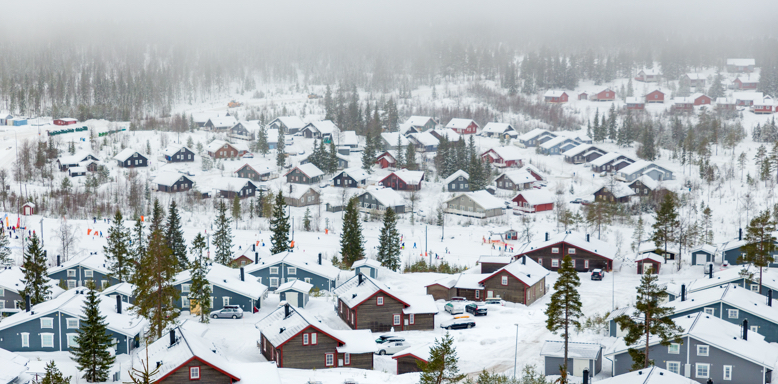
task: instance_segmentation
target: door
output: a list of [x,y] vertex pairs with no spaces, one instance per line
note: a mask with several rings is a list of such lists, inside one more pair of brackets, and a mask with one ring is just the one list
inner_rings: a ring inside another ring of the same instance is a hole
[[642,267],[643,274],[645,274],[650,270],[654,272],[651,273],[656,273],[653,270],[653,264],[649,262],[645,262],[647,263],[643,263],[643,269]]
[[695,254],[695,264],[698,265],[705,265],[707,261],[706,256],[706,254],[702,253],[697,253],[699,254]]
[[589,360],[585,359],[574,359],[573,364],[573,376],[579,377],[583,377],[583,371],[589,369]]
[[286,301],[293,306],[299,307],[298,298],[299,294],[297,292],[288,291],[285,293]]

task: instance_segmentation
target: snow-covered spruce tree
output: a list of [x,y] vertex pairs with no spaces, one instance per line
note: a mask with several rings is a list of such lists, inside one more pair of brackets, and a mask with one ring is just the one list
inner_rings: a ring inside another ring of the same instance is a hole
[[364,258],[364,240],[361,227],[359,220],[358,206],[359,202],[356,197],[352,197],[349,201],[346,208],[343,221],[343,227],[341,235],[341,254],[343,266],[350,267],[356,261]]
[[207,279],[209,268],[203,254],[206,247],[206,239],[200,232],[194,238],[191,249],[195,259],[191,263],[191,281],[190,292],[188,296],[190,303],[190,308],[199,307],[200,314],[199,321],[202,323],[208,323],[211,305],[210,300],[212,292],[211,287]]
[[667,192],[655,213],[655,222],[652,226],[653,229],[652,240],[657,248],[663,249],[663,254],[667,252],[667,245],[677,240],[677,229],[679,225],[677,206],[678,204],[676,195],[672,192]]
[[87,285],[89,289],[83,309],[83,317],[80,322],[78,333],[75,339],[76,345],[71,347],[71,357],[75,362],[84,379],[88,382],[106,382],[108,378],[110,369],[115,360],[108,350],[112,343],[112,338],[108,333],[106,317],[101,314],[99,306],[102,298],[95,289],[94,282],[90,280]]
[[232,208],[231,212],[232,216],[235,221],[236,225],[236,231],[238,228],[238,222],[241,218],[242,214],[242,210],[240,198],[237,193],[236,193],[234,198],[232,202]]
[[415,146],[411,143],[408,144],[405,156],[405,167],[409,170],[418,170],[418,164],[416,161],[416,153]]
[[226,205],[223,199],[220,199],[218,205],[218,215],[214,223],[216,228],[213,235],[213,242],[215,247],[214,260],[215,262],[226,266],[230,266],[233,260],[232,257],[232,238],[230,224],[231,219],[227,215],[226,211],[227,211]]
[[429,361],[425,363],[420,361],[416,362],[421,370],[420,384],[450,384],[457,383],[463,380],[466,375],[459,373],[457,352],[453,345],[453,339],[448,332],[440,341],[436,338],[435,343],[430,349],[430,354]]
[[189,261],[187,255],[187,248],[181,225],[181,221],[175,201],[172,201],[169,207],[166,228],[166,243],[172,252],[174,257],[178,260],[179,270],[184,270],[188,268]]
[[628,351],[633,361],[632,370],[642,369],[654,364],[649,357],[649,339],[651,335],[660,337],[660,344],[667,347],[672,343],[681,343],[680,332],[684,331],[678,326],[668,316],[674,312],[671,308],[661,306],[662,302],[667,295],[666,288],[660,288],[657,284],[658,277],[649,268],[648,272],[642,276],[640,285],[638,287],[635,308],[632,313],[619,315],[614,321],[628,334],[623,339],[628,346],[636,345],[641,339],[645,338],[643,351],[631,347]]
[[128,281],[133,269],[133,264],[128,247],[130,238],[129,231],[123,224],[123,217],[120,210],[117,210],[113,218],[112,224],[107,233],[106,245],[102,248],[109,262],[108,269],[112,272],[108,275],[122,282]]
[[45,375],[41,379],[37,379],[33,380],[34,384],[71,384],[71,376],[64,377],[60,370],[56,366],[55,362],[53,360],[46,364],[45,369]]
[[33,234],[24,252],[23,264],[22,269],[24,277],[21,281],[25,285],[20,296],[25,297],[29,295],[32,306],[44,302],[51,293],[50,288],[47,284],[48,281],[47,272],[46,260],[37,235]]
[[256,145],[258,151],[263,157],[267,155],[269,151],[268,137],[266,127],[262,126],[259,131],[258,137]]
[[397,271],[400,266],[400,239],[399,234],[396,228],[396,215],[393,209],[390,206],[384,213],[384,224],[379,237],[378,261],[382,264],[381,265],[394,271]]
[[136,271],[131,282],[136,286],[133,293],[136,298],[133,307],[137,314],[145,318],[149,321],[148,335],[154,339],[160,338],[164,329],[170,324],[174,323],[178,315],[171,303],[179,298],[178,290],[172,284],[175,276],[178,271],[178,261],[166,244],[164,232],[161,226],[163,211],[158,200],[154,200],[153,215],[147,250],[140,260]]
[[276,159],[276,165],[280,168],[284,166],[286,157],[285,150],[285,139],[284,135],[283,128],[278,129],[276,152],[277,150]]
[[275,203],[273,204],[272,213],[270,221],[270,229],[272,233],[271,242],[271,254],[277,254],[289,250],[290,245],[289,234],[290,229],[289,218],[286,214],[286,204],[281,190],[279,191],[275,198]]
[[362,169],[368,173],[372,173],[372,167],[376,160],[376,141],[379,140],[375,137],[375,133],[370,130],[366,131],[366,140],[365,147],[362,154]]
[[9,238],[4,231],[0,231],[0,265],[4,265],[12,263],[13,261],[11,257],[10,243]]
[[546,324],[546,328],[555,334],[560,331],[565,343],[564,348],[564,357],[563,364],[560,368],[560,384],[567,384],[568,366],[568,345],[570,334],[570,327],[574,326],[578,329],[581,325],[579,319],[584,316],[581,309],[582,305],[578,289],[580,282],[577,271],[575,269],[570,255],[566,255],[563,259],[562,263],[558,271],[559,276],[554,285],[554,292],[548,305],[545,312],[547,317]]
[[[134,225],[132,231],[130,235],[131,239],[130,250],[130,256],[133,260],[134,265],[138,266],[137,265],[145,254],[146,250],[146,237],[144,232],[143,223],[140,216],[136,216]],[[136,272],[134,268],[131,272],[132,273]]]
[[755,216],[750,222],[746,229],[745,244],[742,249],[744,253],[736,259],[738,264],[752,264],[760,269],[759,282],[760,280],[759,291],[762,292],[762,270],[775,261],[773,254],[776,248],[775,243],[776,239],[772,234],[775,230],[776,226],[775,222],[771,220],[770,210],[768,209],[763,212]]
[[306,210],[303,219],[303,227],[305,231],[311,231],[311,223],[310,208],[306,208]]

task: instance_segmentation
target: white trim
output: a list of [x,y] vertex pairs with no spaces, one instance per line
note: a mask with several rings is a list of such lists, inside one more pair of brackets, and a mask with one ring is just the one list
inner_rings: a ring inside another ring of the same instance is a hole
[[[54,348],[54,333],[42,333],[40,334],[41,340],[41,347],[44,348]],[[50,346],[46,344],[44,337],[49,336],[51,337],[51,341]]]
[[697,356],[709,356],[710,350],[710,346],[708,345],[697,345]]
[[[710,377],[710,364],[706,363],[695,363],[695,378],[702,379],[706,379]],[[704,375],[700,375],[700,368],[704,368],[706,372],[706,374]]]
[[[67,318],[66,321],[66,328],[69,329],[79,329],[79,319],[75,318]],[[71,322],[75,322],[75,326],[71,326]]]
[[21,347],[24,348],[28,348],[30,347],[29,342],[29,336],[30,334],[26,332],[22,333],[20,333],[21,337]]

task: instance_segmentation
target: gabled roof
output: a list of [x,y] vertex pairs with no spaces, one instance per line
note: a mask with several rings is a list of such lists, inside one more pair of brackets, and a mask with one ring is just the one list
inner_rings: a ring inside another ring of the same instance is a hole
[[341,145],[357,146],[358,144],[358,137],[355,131],[344,131],[342,134],[343,137],[340,144]]
[[539,128],[536,128],[519,136],[518,139],[522,141],[527,141],[535,138],[543,134],[548,134],[554,137],[558,136],[555,133],[547,131],[547,130]]
[[412,116],[406,120],[405,124],[408,124],[414,126],[422,126],[426,124],[431,120],[434,122],[436,121],[431,117],[427,116]]
[[[364,302],[376,293],[381,292],[393,298],[401,303],[406,307],[411,306],[407,301],[399,297],[398,293],[392,291],[391,288],[379,281],[363,274],[357,274],[336,288],[333,292],[340,300],[350,308],[355,308]],[[361,284],[359,283],[360,275],[362,280]]]
[[715,246],[707,244],[703,244],[693,248],[688,252],[692,253],[702,251],[707,253],[713,255],[716,253],[717,249]]
[[[228,267],[217,263],[210,263],[208,267],[209,269],[206,278],[212,285],[217,286],[223,289],[254,299],[262,297],[268,290],[267,286],[260,283],[251,276],[246,277],[244,273],[244,281],[240,281],[240,270],[235,268]],[[186,270],[176,274],[173,285],[183,284],[191,281],[191,270]]]
[[206,146],[206,151],[209,152],[215,152],[224,147],[225,144],[232,146],[233,144],[227,142],[222,140],[214,140]]
[[291,184],[289,184],[293,186],[292,191],[285,194],[284,197],[289,197],[295,199],[299,199],[303,197],[304,195],[310,191],[314,191],[314,194],[319,194],[316,190],[311,187],[305,186],[298,186],[300,185],[295,186]]
[[507,123],[489,122],[483,128],[482,132],[487,133],[502,133],[511,130],[516,131],[511,125]]
[[460,140],[462,136],[451,128],[437,128],[428,132],[432,133],[434,133],[433,132],[441,137],[445,137],[449,142],[456,142]]
[[233,129],[239,125],[239,124],[249,132],[249,133],[258,132],[260,127],[259,122],[258,120],[252,120],[248,121],[242,120],[237,122],[230,128]]
[[648,260],[661,264],[664,263],[665,259],[661,256],[655,253],[651,252],[647,253],[645,253],[637,257],[635,260],[637,262]]
[[298,280],[292,280],[280,285],[276,290],[277,293],[288,291],[292,290],[306,294],[310,292],[313,287],[313,285],[302,280],[296,279]]
[[29,359],[20,355],[11,352],[4,349],[0,349],[0,384],[8,384],[14,382],[23,373],[28,370],[27,366]]
[[101,293],[102,295],[109,296],[117,294],[123,295],[129,297],[133,297],[133,291],[135,290],[135,286],[132,284],[124,282],[112,285],[111,285],[102,290]]
[[[304,330],[311,326],[341,343],[345,342],[338,338],[335,331],[331,329],[325,324],[313,317],[314,316],[303,309],[290,306],[287,307],[282,305],[256,323],[255,326],[274,347],[279,347]],[[285,316],[288,309],[290,316]]]
[[288,129],[301,129],[306,125],[299,117],[295,116],[283,116],[275,119],[271,122],[271,124],[277,120],[284,124]]
[[727,65],[740,66],[754,66],[755,64],[755,59],[742,59],[735,58],[731,59],[727,59]]
[[529,257],[519,257],[517,260],[497,270],[481,280],[480,284],[489,279],[502,273],[503,271],[508,273],[529,287],[534,285],[546,277],[550,272]]
[[385,132],[381,134],[382,139],[388,144],[392,146],[396,146],[398,142],[398,137],[399,135],[401,145],[406,147],[410,143],[408,139],[402,134],[398,132]]
[[478,128],[478,124],[475,121],[471,119],[457,118],[452,118],[446,126],[446,128],[457,129],[464,129],[468,127],[471,123],[475,123]]
[[444,179],[443,183],[445,184],[443,185],[447,185],[461,176],[465,178],[465,180],[469,180],[469,176],[468,173],[462,170],[457,170],[457,171],[451,174],[451,175]]
[[563,136],[558,136],[554,138],[550,140],[549,140],[539,146],[545,149],[549,149],[566,142],[575,142],[575,140],[574,139]]
[[565,95],[565,91],[561,90],[549,90],[544,93],[544,97],[561,97],[564,93]]
[[249,179],[245,178],[231,177],[218,177],[209,181],[209,184],[213,190],[214,189],[221,191],[239,192],[248,185],[254,186],[256,189],[256,184]]
[[251,168],[255,172],[260,175],[267,174],[271,174],[275,172],[277,168],[265,159],[258,159],[250,159],[241,166],[236,169],[233,173],[237,173],[237,172],[245,167]]
[[585,236],[576,232],[562,233],[550,236],[548,241],[535,241],[525,244],[520,252],[516,255],[517,257],[534,251],[564,242],[568,244],[595,254],[610,260],[614,259],[616,255],[616,251],[613,246],[605,242],[591,237],[588,242]]
[[87,171],[86,167],[78,166],[76,167],[70,167],[68,170],[69,173],[86,173]]
[[305,163],[307,164],[302,164],[295,167],[288,172],[283,176],[285,176],[291,173],[296,169],[306,175],[307,177],[312,178],[318,177],[324,175],[324,172],[322,171],[312,163]]
[[376,269],[380,269],[382,267],[380,262],[376,260],[372,259],[365,258],[363,259],[358,260],[352,264],[351,269],[351,270],[355,270],[359,267],[366,266]]
[[628,104],[645,104],[645,102],[643,98],[633,97],[626,97],[625,101],[627,105]]
[[418,185],[424,178],[424,171],[410,171],[406,169],[401,169],[403,170],[396,171],[392,173],[407,184],[412,185]]
[[63,156],[58,158],[59,163],[64,165],[73,164],[77,164],[83,161],[89,156],[98,157],[90,152],[86,151],[81,151],[73,155]]
[[390,188],[380,187],[370,187],[357,196],[361,196],[368,193],[381,203],[384,206],[393,208],[397,206],[405,206],[405,198],[396,191]]
[[659,69],[654,68],[648,69],[643,68],[640,72],[642,72],[646,75],[660,75],[660,73]]
[[648,368],[626,373],[613,377],[598,381],[597,384],[699,384],[699,382],[671,372],[653,365]]
[[542,180],[547,180],[548,176],[542,171],[532,164],[526,163],[521,169],[526,171],[534,175],[538,176]]
[[[160,364],[157,371],[151,378],[151,382],[159,382],[194,359],[201,361],[212,368],[228,376],[234,381],[239,381],[240,377],[226,356],[222,355],[215,345],[203,337],[208,331],[207,327],[187,318],[183,323],[173,328],[176,343],[171,346],[169,337],[163,337],[148,346],[148,364]],[[143,359],[143,354],[138,355]]]
[[510,180],[515,184],[520,184],[531,183],[537,181],[535,177],[526,170],[522,168],[523,169],[513,170],[504,173],[503,175]]
[[503,146],[499,147],[495,147],[484,153],[485,154],[492,151],[505,161],[512,161],[519,160],[523,157],[521,152],[518,147],[510,146]]
[[659,185],[659,183],[648,175],[641,175],[641,176],[629,184],[635,183],[633,182],[639,181],[644,185],[652,190],[656,190]]
[[252,264],[245,267],[245,272],[250,273],[282,263],[298,268],[331,280],[337,280],[341,270],[333,266],[324,264],[320,265],[313,255],[308,256],[302,253],[295,253],[286,251],[276,254],[261,258],[258,264]]
[[486,210],[500,209],[504,207],[504,203],[499,199],[495,197],[488,192],[484,190],[478,190],[480,191],[462,193],[455,196],[445,201],[445,203],[449,203],[453,200],[457,199],[464,196],[472,201],[483,209]]
[[611,161],[615,160],[621,156],[627,156],[616,152],[610,152],[590,162],[591,166],[601,166],[606,164]]
[[521,196],[531,205],[550,204],[555,202],[555,198],[553,193],[551,191],[543,189],[544,190],[534,189],[528,189],[519,192],[512,200],[516,200],[516,197]]
[[734,91],[733,96],[736,101],[738,100],[751,101],[760,101],[764,99],[764,94],[761,92],[735,92]]
[[110,270],[108,268],[109,262],[104,255],[94,254],[72,259],[61,263],[59,267],[53,267],[49,268],[47,274],[50,275],[66,269],[74,268],[79,265],[89,269],[94,270],[104,275],[110,274]]
[[685,76],[686,76],[691,80],[704,80],[708,77],[704,75],[699,73],[686,73]]
[[169,187],[173,185],[178,181],[182,179],[185,179],[192,183],[192,181],[189,177],[183,174],[174,172],[160,172],[154,179],[154,183],[165,186]]
[[412,346],[396,353],[392,357],[392,359],[398,359],[402,357],[408,356],[412,356],[425,362],[429,362],[430,356],[431,344],[427,343],[419,345],[415,346]]
[[432,295],[412,295],[408,296],[405,296],[404,299],[409,305],[403,309],[403,314],[437,314],[438,312],[437,306],[434,299]]
[[440,141],[433,135],[428,131],[423,132],[410,134],[410,137],[417,141],[420,145],[427,146],[437,146]]
[[627,175],[642,171],[649,168],[656,169],[665,173],[669,172],[664,168],[652,162],[643,160],[640,160],[633,163],[626,167],[623,168],[618,172]]
[[321,120],[319,121],[312,122],[305,126],[310,126],[317,131],[323,135],[332,134],[339,129],[332,121],[328,120]]
[[125,148],[125,149],[118,153],[114,158],[116,160],[124,162],[128,159],[133,156],[133,154],[137,153],[145,158],[146,158],[146,156],[139,152],[130,148]]
[[609,185],[604,185],[598,189],[598,191],[603,190],[607,190],[616,198],[620,198],[632,196],[636,193],[630,188],[629,188],[627,184],[619,182],[615,182],[612,187]]
[[[576,342],[568,342],[568,358],[581,359],[588,359],[593,360],[598,358],[602,350],[601,344]],[[558,357],[564,358],[565,348],[565,341],[556,341],[546,340],[542,348],[540,354],[541,356]]]
[[[22,281],[24,278],[24,273],[20,267],[14,266],[9,267],[4,267],[0,268],[0,288],[13,293],[19,293],[23,290],[25,285]],[[49,287],[51,292],[50,297],[55,298],[65,291],[61,288],[60,288],[57,280],[48,279],[47,284]],[[6,311],[12,308],[5,308]]]
[[562,153],[563,156],[568,157],[572,157],[580,154],[585,153],[591,150],[596,150],[603,153],[603,154],[607,154],[607,151],[603,150],[596,146],[592,144],[581,144]]
[[734,81],[739,81],[743,84],[752,84],[759,83],[760,79],[760,75],[757,71],[756,73],[749,73],[744,75],[738,76],[738,78]]
[[176,154],[183,149],[185,149],[189,151],[194,153],[195,152],[185,146],[177,144],[174,144],[167,147],[162,151],[163,155],[168,156],[172,156]]
[[[224,116],[222,117],[212,117],[208,119],[215,128],[230,128],[234,126],[238,121],[232,116]],[[207,125],[207,120],[206,123]]]

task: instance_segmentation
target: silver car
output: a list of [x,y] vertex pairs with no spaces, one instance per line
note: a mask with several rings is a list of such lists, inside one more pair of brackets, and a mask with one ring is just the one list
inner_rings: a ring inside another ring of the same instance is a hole
[[240,307],[236,306],[226,306],[222,309],[211,313],[211,317],[215,319],[220,318],[227,318],[238,319],[243,317],[243,311]]

